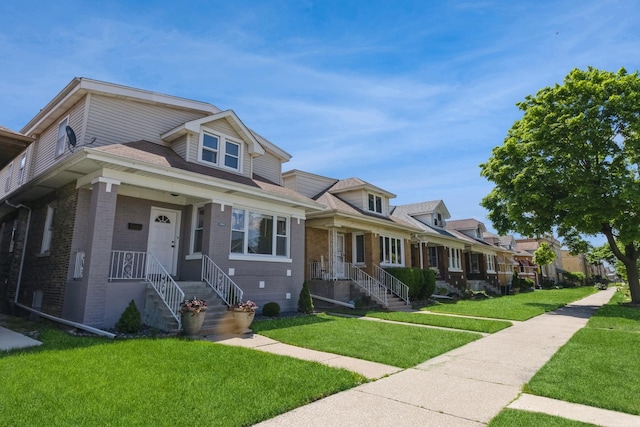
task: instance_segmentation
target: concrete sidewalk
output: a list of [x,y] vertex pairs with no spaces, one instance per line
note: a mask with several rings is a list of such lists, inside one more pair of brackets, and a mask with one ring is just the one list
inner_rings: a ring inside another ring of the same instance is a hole
[[[263,422],[259,426],[371,426],[394,425],[421,426],[428,425],[451,426],[483,426],[520,395],[522,387],[576,331],[583,327],[596,309],[608,301],[616,290],[612,288],[592,295],[555,311],[538,316],[444,354],[412,368],[395,373],[389,376],[325,398]],[[618,417],[608,414],[616,425],[640,425],[640,418],[623,414]],[[287,354],[287,346],[278,354]]]
[[19,348],[22,348],[36,346],[43,344],[41,342],[21,334],[5,328],[0,326],[0,351],[6,351]]

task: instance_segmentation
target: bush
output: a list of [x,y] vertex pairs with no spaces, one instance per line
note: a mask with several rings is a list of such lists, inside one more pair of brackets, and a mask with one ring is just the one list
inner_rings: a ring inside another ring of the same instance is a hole
[[564,272],[563,276],[566,281],[571,283],[576,286],[580,286],[584,284],[585,282],[585,277],[584,273],[580,272]]
[[266,316],[267,317],[279,317],[280,315],[280,307],[278,303],[276,302],[268,302],[263,306],[262,315]]
[[388,268],[384,270],[409,287],[409,299],[413,301],[422,301],[427,299],[435,292],[436,280],[435,271],[427,269],[398,267],[396,268]]
[[314,313],[314,307],[310,292],[307,284],[305,280],[299,296],[298,307],[298,311],[303,313],[310,314]]
[[141,319],[141,315],[133,299],[131,301],[123,313],[118,321],[115,326],[116,331],[120,333],[137,333],[141,328],[142,324]]

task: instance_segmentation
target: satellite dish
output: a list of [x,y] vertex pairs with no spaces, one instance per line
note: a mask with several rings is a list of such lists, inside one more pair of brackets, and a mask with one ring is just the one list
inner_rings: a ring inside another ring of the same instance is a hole
[[[66,134],[68,139],[68,143],[69,151],[72,152],[74,151],[77,145],[77,139],[76,135],[74,131],[71,127],[67,125],[65,128]],[[88,145],[92,144],[96,141],[96,137],[94,137],[86,144],[82,144],[84,145]]]

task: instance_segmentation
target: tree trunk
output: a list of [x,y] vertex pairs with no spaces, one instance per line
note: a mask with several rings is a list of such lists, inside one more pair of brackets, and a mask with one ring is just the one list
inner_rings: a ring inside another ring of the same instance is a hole
[[640,292],[639,273],[637,263],[636,261],[628,262],[624,259],[623,262],[627,271],[627,278],[629,283],[629,287],[631,295],[632,303],[636,304],[640,304]]

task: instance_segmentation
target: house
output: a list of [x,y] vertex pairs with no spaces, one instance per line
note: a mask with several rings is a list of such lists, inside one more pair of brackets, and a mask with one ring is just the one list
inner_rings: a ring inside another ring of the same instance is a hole
[[412,264],[420,268],[429,268],[436,272],[437,288],[444,288],[451,293],[459,293],[468,287],[466,272],[468,268],[467,261],[463,255],[465,248],[469,241],[447,229],[447,221],[451,216],[446,206],[442,200],[435,200],[397,206],[393,207],[392,216],[395,220],[409,225],[420,230],[412,235],[411,244]]
[[499,236],[489,232],[484,232],[483,237],[484,241],[503,250],[497,254],[498,278],[501,286],[510,286],[514,276],[517,274],[519,278],[525,279],[529,279],[536,283],[537,269],[532,260],[533,255],[531,253],[518,249],[515,237],[511,235],[505,236]]
[[[5,266],[0,272],[0,297],[6,302],[89,326],[111,328],[131,300],[135,300],[147,324],[164,329],[174,329],[180,325],[178,307],[185,295],[207,291],[224,307],[243,299],[255,300],[260,306],[273,300],[285,311],[295,310],[304,279],[305,223],[308,214],[323,210],[320,204],[281,185],[281,168],[290,155],[248,127],[232,110],[221,110],[210,104],[84,78],[75,78],[17,133],[0,128],[4,164],[0,172],[0,254]],[[8,144],[15,148],[10,152],[3,150]]]
[[545,236],[540,238],[526,238],[516,239],[517,250],[530,254],[532,258],[531,262],[533,265],[533,255],[542,242],[546,242],[552,248],[556,255],[554,261],[547,265],[541,266],[537,266],[538,274],[536,285],[541,286],[545,283],[556,283],[563,280],[562,277],[563,269],[562,265],[561,242],[552,236]]
[[389,298],[395,297],[408,304],[408,289],[384,270],[389,267],[412,267],[411,244],[412,235],[420,231],[411,225],[398,220],[391,215],[390,199],[396,198],[394,194],[358,178],[335,179],[297,170],[291,170],[283,174],[283,186],[312,199],[323,206],[323,210],[308,213],[306,223],[306,250],[305,257],[307,265],[306,277],[315,282],[311,284],[314,295],[335,301],[352,300],[353,294],[350,283],[366,290],[366,294],[384,306],[389,306]]

